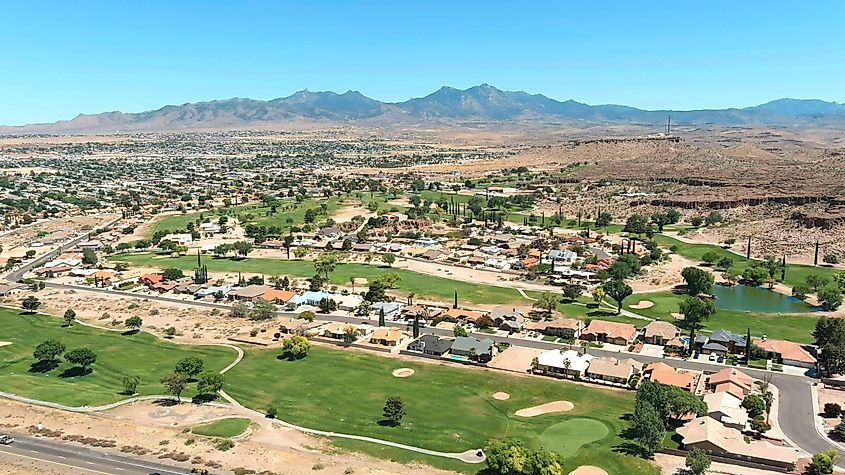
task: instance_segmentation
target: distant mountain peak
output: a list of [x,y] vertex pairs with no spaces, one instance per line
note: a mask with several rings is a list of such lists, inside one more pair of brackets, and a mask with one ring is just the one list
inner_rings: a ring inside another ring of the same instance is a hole
[[0,126],[0,133],[80,133],[136,130],[143,131],[201,128],[228,128],[299,121],[341,121],[377,120],[383,123],[410,118],[417,120],[435,119],[440,120],[504,121],[513,120],[567,120],[612,123],[664,124],[668,115],[672,116],[673,123],[683,124],[719,123],[729,125],[755,124],[790,125],[820,121],[834,121],[845,124],[845,104],[814,99],[781,98],[756,106],[737,109],[678,111],[648,111],[622,105],[589,105],[570,99],[560,101],[535,93],[501,90],[486,82],[463,90],[445,85],[428,95],[396,103],[387,103],[370,98],[355,89],[339,94],[332,91],[312,91],[304,89],[287,96],[265,101],[236,97],[228,99],[164,106],[156,110],[134,113],[114,111],[97,114],[80,114],[72,119],[49,124],[36,124],[24,126]]

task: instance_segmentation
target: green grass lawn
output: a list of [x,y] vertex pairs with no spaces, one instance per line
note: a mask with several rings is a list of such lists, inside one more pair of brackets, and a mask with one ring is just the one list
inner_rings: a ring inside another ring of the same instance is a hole
[[195,426],[190,429],[192,433],[198,435],[212,437],[228,438],[237,436],[245,432],[251,423],[251,420],[246,418],[227,418]]
[[[164,216],[157,218],[147,233],[148,238],[158,231],[183,231],[189,222],[193,222],[203,217],[215,220],[221,215],[226,214],[238,217],[242,225],[252,223],[269,227],[277,226],[286,231],[292,226],[302,226],[304,222],[304,216],[307,209],[320,207],[321,203],[325,203],[327,207],[327,216],[331,216],[339,207],[338,203],[340,198],[334,197],[326,199],[307,199],[297,203],[294,199],[283,199],[274,214],[269,207],[258,204],[250,204],[182,214]],[[325,220],[326,216],[319,216],[318,221]]]
[[[726,329],[744,335],[749,327],[753,336],[759,337],[765,334],[770,338],[787,340],[802,343],[811,343],[813,339],[811,333],[819,316],[812,314],[792,314],[758,313],[717,309],[715,315],[705,322],[704,328],[712,330],[717,329]],[[641,315],[675,323],[672,312],[679,312],[678,304],[686,295],[670,292],[653,292],[633,295],[627,299],[624,308]],[[654,302],[654,306],[647,309],[634,309],[629,307],[636,304],[641,300],[648,300]]]
[[[369,436],[440,451],[457,452],[484,447],[492,439],[517,436],[533,449],[551,443],[566,455],[564,474],[583,464],[597,465],[616,475],[658,473],[649,462],[626,454],[628,441],[619,436],[627,426],[622,416],[632,411],[634,394],[540,378],[520,377],[497,372],[393,359],[361,352],[315,346],[305,359],[293,361],[278,359],[278,350],[248,350],[242,362],[227,374],[225,390],[244,405],[259,411],[275,406],[280,419],[310,428]],[[484,467],[371,444],[335,439],[337,446],[403,462],[418,460],[442,468],[474,473]],[[568,400],[575,404],[573,411],[528,418],[514,416],[516,410],[556,400]],[[385,399],[396,394],[405,401],[407,414],[398,428],[380,424]],[[407,378],[396,378],[390,373],[400,367],[414,368],[415,374]],[[502,390],[512,395],[508,401],[494,400],[492,394]],[[592,433],[589,437],[577,428],[583,420],[587,420]],[[556,424],[577,420],[562,426]]]
[[[16,309],[0,308],[0,340],[13,343],[0,348],[0,390],[28,397],[72,405],[102,405],[129,397],[121,393],[123,375],[138,375],[141,379],[137,391],[140,395],[163,394],[167,393],[159,381],[165,375],[172,372],[178,360],[192,354],[204,360],[206,369],[219,370],[233,361],[237,355],[233,349],[223,347],[178,345],[160,340],[150,334],[142,332],[126,335],[76,324],[71,327],[62,327],[62,319],[43,315],[20,314]],[[97,360],[89,374],[72,377],[72,365],[64,362],[47,373],[31,371],[34,360],[32,353],[36,345],[47,339],[58,339],[69,349],[85,346],[97,353]],[[183,396],[193,396],[195,384],[191,384]]]
[[[708,252],[714,252],[720,257],[730,257],[734,262],[734,268],[741,273],[752,261],[748,260],[745,256],[736,254],[717,245],[707,244],[696,244],[686,243],[671,237],[658,234],[653,237],[659,245],[667,247],[676,246],[678,255],[700,262],[704,254]],[[834,273],[842,270],[830,267],[793,264],[787,263],[787,269],[784,283],[790,287],[805,283],[808,275],[813,274],[818,274],[832,277]],[[752,249],[754,244],[752,241]]]
[[[351,277],[372,279],[387,272],[395,272],[400,276],[399,291],[408,293],[412,292],[421,297],[427,297],[446,302],[453,302],[454,291],[458,292],[459,302],[474,304],[498,304],[527,302],[516,290],[507,288],[461,281],[384,266],[355,263],[338,264],[334,272],[330,274],[330,279],[333,284],[349,284]],[[205,257],[203,261],[211,272],[221,272],[271,275],[285,275],[303,278],[312,277],[315,273],[312,261],[260,258],[234,259]],[[173,267],[188,271],[196,268],[196,256],[184,256],[176,258],[149,253],[115,255],[109,260],[125,262],[131,265],[159,268]]]

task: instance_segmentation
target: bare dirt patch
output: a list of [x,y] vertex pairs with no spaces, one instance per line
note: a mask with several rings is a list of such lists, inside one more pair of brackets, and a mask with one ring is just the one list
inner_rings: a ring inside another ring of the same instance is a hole
[[577,468],[568,475],[607,475],[607,472],[605,470],[595,466],[584,465]]
[[523,409],[516,411],[515,415],[522,417],[533,417],[549,413],[562,412],[567,412],[574,408],[574,405],[568,401],[556,401]]
[[399,378],[404,378],[412,376],[415,372],[413,369],[409,368],[401,368],[394,370],[392,373],[393,376]]
[[510,394],[509,394],[505,392],[497,392],[492,395],[494,399],[502,401],[507,400],[510,398]]

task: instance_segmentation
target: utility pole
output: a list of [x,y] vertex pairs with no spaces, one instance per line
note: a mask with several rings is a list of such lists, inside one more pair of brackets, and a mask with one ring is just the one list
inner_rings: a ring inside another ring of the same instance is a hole
[[667,123],[667,127],[666,134],[669,135],[670,135],[671,131],[671,115],[669,115],[668,118]]
[[817,240],[815,244],[814,264],[814,266],[818,266],[819,248],[819,241]]

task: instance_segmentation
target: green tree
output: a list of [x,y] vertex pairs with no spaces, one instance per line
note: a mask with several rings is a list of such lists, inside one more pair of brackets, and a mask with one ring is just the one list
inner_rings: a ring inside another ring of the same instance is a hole
[[597,287],[593,290],[592,294],[592,298],[596,304],[601,304],[606,294],[603,288],[601,287]]
[[493,442],[493,443],[485,449],[487,467],[492,474],[505,475],[520,475],[524,474],[528,464],[529,451],[521,440],[511,438]]
[[633,419],[633,426],[638,441],[649,456],[651,456],[663,446],[666,430],[663,421],[658,413],[652,405],[646,402],[636,404]]
[[759,434],[763,434],[771,429],[771,425],[764,420],[762,416],[760,416],[753,419],[750,424],[751,429]]
[[308,253],[308,252],[307,248],[303,247],[297,247],[294,251],[294,255],[297,259],[301,259],[305,257]]
[[702,258],[702,261],[710,265],[714,264],[718,261],[719,257],[717,253],[713,251],[708,251],[703,254],[701,260]]
[[835,285],[828,285],[817,292],[817,296],[823,310],[828,311],[833,311],[840,307],[843,301],[842,291]]
[[355,342],[359,335],[358,331],[355,327],[347,326],[342,337],[343,341],[346,345],[350,345]]
[[541,293],[533,304],[532,306],[535,308],[539,308],[544,310],[550,314],[556,309],[559,302],[559,297],[551,292],[546,291]]
[[741,404],[742,407],[745,408],[751,418],[753,419],[763,415],[765,413],[766,405],[765,401],[761,397],[754,394],[750,394],[745,396]]
[[310,350],[311,344],[305,337],[299,336],[294,336],[284,340],[282,347],[282,356],[287,358],[296,360],[304,358]]
[[388,423],[393,426],[398,426],[406,413],[405,404],[403,400],[398,396],[391,396],[386,401],[383,411],[383,416]]
[[813,456],[809,467],[814,475],[829,475],[834,473],[834,466],[837,456],[837,452],[832,449],[830,450],[817,453]]
[[175,373],[182,374],[189,378],[194,378],[202,372],[204,365],[204,361],[196,356],[189,356],[182,359],[177,362],[174,371]]
[[453,335],[456,337],[467,337],[468,335],[466,330],[462,325],[458,324],[454,326],[453,331]]
[[140,377],[135,375],[124,375],[122,379],[123,391],[123,395],[133,395],[137,393],[137,387],[140,382]]
[[275,304],[267,300],[262,299],[258,299],[253,305],[248,314],[249,319],[259,321],[267,320],[274,317],[276,312]]
[[530,453],[527,460],[525,473],[533,475],[564,475],[561,458],[556,452],[549,450],[539,450]]
[[170,281],[178,280],[183,278],[184,274],[182,270],[177,268],[166,268],[163,272],[163,276],[165,280]]
[[603,288],[606,294],[617,303],[617,314],[621,314],[621,310],[625,299],[633,293],[632,288],[622,280],[616,280],[614,279],[604,284]]
[[39,299],[35,297],[30,295],[21,300],[21,307],[29,313],[34,313],[40,307],[41,303]]
[[72,309],[67,309],[64,313],[63,317],[66,326],[71,326],[74,322],[76,318],[76,312]]
[[186,375],[182,373],[172,373],[162,378],[161,381],[168,393],[174,396],[177,403],[181,401],[180,397],[182,392],[187,388],[188,379]]
[[36,346],[33,352],[33,356],[37,361],[54,362],[58,359],[58,357],[65,352],[66,348],[64,344],[57,340],[45,340]]
[[218,372],[212,371],[204,371],[198,376],[197,392],[198,394],[207,396],[212,395],[216,395],[223,387],[223,375]]
[[81,369],[86,370],[97,361],[97,354],[85,346],[68,351],[64,356],[66,361],[77,366],[83,368]]
[[233,248],[238,255],[245,258],[251,252],[253,245],[248,241],[238,241],[233,244]]
[[814,274],[808,274],[805,280],[806,284],[814,290],[812,291],[818,293],[820,289],[826,286],[830,283],[830,279],[826,275]]
[[649,227],[647,218],[643,215],[639,214],[634,214],[629,216],[622,231],[632,234],[642,235],[648,231]]
[[695,335],[698,329],[700,329],[704,321],[710,318],[715,312],[715,305],[711,299],[706,300],[695,297],[688,296],[679,303],[679,310],[684,316],[683,325],[687,327],[690,331],[690,347],[689,351],[693,352],[695,341]]
[[138,316],[132,316],[124,321],[124,325],[131,330],[138,331],[141,327],[144,321]]
[[686,283],[689,295],[693,296],[697,296],[702,293],[711,293],[714,282],[714,278],[712,274],[696,267],[687,267],[682,270],[682,276]]
[[692,448],[687,453],[685,463],[688,470],[694,475],[703,475],[707,470],[710,467],[711,461],[704,451],[699,448]]
[[388,265],[388,266],[392,266],[395,261],[396,261],[396,257],[393,253],[387,252],[382,255],[382,261]]
[[315,270],[318,274],[323,274],[327,282],[329,279],[329,274],[334,271],[337,264],[337,257],[335,253],[331,252],[323,252],[313,262]]

